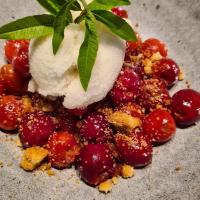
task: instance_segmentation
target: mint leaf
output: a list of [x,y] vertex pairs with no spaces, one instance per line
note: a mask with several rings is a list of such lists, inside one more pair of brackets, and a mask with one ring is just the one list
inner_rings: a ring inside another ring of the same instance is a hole
[[89,9],[92,10],[109,10],[113,8],[113,7],[120,6],[130,5],[130,1],[128,0],[93,0],[88,6]]
[[79,52],[78,63],[78,67],[80,79],[82,85],[85,91],[87,90],[89,83],[92,71],[93,66],[94,66],[97,54],[98,48],[98,35],[96,30],[95,19],[93,15],[90,11],[88,11],[86,17],[85,22],[86,28],[85,37],[83,42],[80,48]]
[[17,20],[13,22],[11,22],[1,27],[0,28],[0,39],[9,39],[13,40],[22,39],[30,39],[39,37],[51,34],[52,32],[53,34],[53,28],[52,28],[55,17],[51,15],[43,14],[45,15],[40,15],[30,16],[20,19]]
[[66,3],[65,3],[61,10],[59,12],[55,19],[53,27],[54,27],[54,33],[52,42],[53,48],[53,53],[56,54],[64,38],[64,32],[66,25],[66,18],[67,20],[67,24],[72,23],[73,21],[72,15],[70,11],[70,7],[74,2],[76,0],[70,0]]
[[[70,9],[76,11],[80,11],[81,9],[81,7],[79,3],[77,2],[79,1],[75,1],[71,6]],[[67,2],[69,2],[69,0],[53,0],[55,1],[61,6],[62,6]]]
[[61,7],[55,0],[37,0],[39,4],[45,8],[46,10],[54,15],[55,15],[60,11]]
[[134,31],[130,25],[123,19],[122,18],[115,15],[108,11],[104,10],[93,10],[92,12],[98,21],[102,22],[105,25],[115,34],[122,38],[123,39],[127,41],[136,41],[137,39]]

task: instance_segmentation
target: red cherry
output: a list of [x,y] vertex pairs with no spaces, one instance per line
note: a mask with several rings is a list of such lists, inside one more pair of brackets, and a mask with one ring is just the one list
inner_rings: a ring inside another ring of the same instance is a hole
[[91,113],[93,114],[89,114],[84,120],[82,120],[80,128],[80,136],[85,140],[91,142],[100,143],[104,143],[112,139],[112,133],[113,135],[112,129],[111,129],[109,124],[105,118],[105,116],[99,113]]
[[112,8],[112,12],[116,15],[123,18],[128,18],[128,14],[127,11],[122,8],[118,7],[114,7],[116,8]]
[[200,93],[191,89],[183,89],[174,94],[172,98],[172,104],[171,109],[176,122],[179,125],[188,126],[193,124],[197,122],[200,118]]
[[156,79],[147,79],[149,80],[144,80],[140,88],[140,96],[138,97],[138,101],[141,106],[145,108],[147,112],[148,112],[159,107],[169,107],[171,103],[171,99],[169,95],[169,93],[166,87],[166,85],[162,80]]
[[120,161],[125,163],[129,165],[133,165],[135,167],[143,167],[151,163],[152,157],[152,146],[151,142],[149,138],[143,134],[138,134],[133,132],[131,135],[132,136],[128,136],[123,134],[119,134],[115,135],[115,141],[119,156]]
[[8,64],[1,67],[0,72],[0,80],[3,85],[4,85],[6,92],[11,93],[19,94],[24,93],[27,89],[28,81],[23,79],[23,78],[14,71],[13,65],[9,64]]
[[153,38],[149,38],[151,39],[148,39],[145,41],[144,42],[142,45],[142,50],[145,56],[150,57],[155,53],[159,52],[163,57],[166,57],[167,55],[167,49],[164,43],[163,43],[157,39]]
[[59,131],[66,131],[70,133],[75,133],[77,132],[76,123],[77,122],[74,116],[73,116],[68,112],[65,110],[65,112],[59,113],[57,117],[58,119],[58,127]]
[[153,111],[146,116],[144,121],[143,126],[145,133],[149,135],[153,142],[158,143],[162,143],[166,142],[171,139],[174,135],[176,130],[176,126],[175,122],[173,118],[169,112],[161,109],[157,109]]
[[33,112],[24,114],[20,123],[20,131],[19,135],[22,143],[24,147],[39,146],[45,145],[46,144],[49,137],[54,131],[56,127],[55,128],[55,124],[52,118],[47,114],[41,111],[35,111],[37,112]]
[[79,153],[80,148],[74,136],[71,134],[67,132],[57,132],[59,133],[54,133],[54,134],[50,136],[48,141],[47,148],[49,152],[49,159],[52,166],[56,168],[65,168],[72,164],[75,160]]
[[112,177],[115,173],[116,168],[116,164],[112,155],[112,153],[110,149],[107,145],[103,144],[88,144],[88,145],[82,148],[80,152],[80,156],[78,160],[78,170],[81,178],[86,182],[91,185],[97,185],[102,182]]
[[177,64],[172,60],[167,58],[163,58],[155,63],[152,68],[153,72],[153,76],[156,78],[161,79],[165,81],[166,81],[168,87],[172,86],[173,85],[177,82],[178,78],[178,77],[180,70]]
[[20,121],[18,121],[21,116],[22,112],[22,101],[20,97],[12,96],[13,95],[9,95],[7,96],[2,96],[0,99],[0,128],[4,129],[5,130],[14,130],[18,128],[19,122]]
[[9,40],[7,41],[6,42],[4,48],[5,52],[5,56],[8,62],[11,63],[12,63],[13,59],[16,55],[16,53],[17,53],[19,49],[23,48],[27,48],[28,50],[29,45],[29,41],[27,40]]
[[0,82],[0,95],[3,95],[5,92],[5,85],[4,87],[3,83]]
[[114,86],[110,92],[110,96],[112,100],[115,104],[125,103],[134,101],[137,97],[139,93],[139,87],[141,82],[139,77],[134,71],[134,69],[130,68],[127,67],[127,68],[122,69],[114,85]]
[[88,113],[88,107],[82,107],[82,108],[68,109],[68,112],[75,116],[81,117],[87,113]]
[[23,77],[28,77],[30,76],[29,69],[29,62],[28,51],[27,47],[21,47],[16,54],[16,55],[13,59],[12,63],[15,71],[20,75]]

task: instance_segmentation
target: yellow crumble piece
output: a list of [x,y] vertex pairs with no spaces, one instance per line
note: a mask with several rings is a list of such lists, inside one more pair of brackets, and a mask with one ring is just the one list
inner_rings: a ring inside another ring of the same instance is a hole
[[132,166],[128,165],[123,165],[122,168],[122,177],[125,178],[130,178],[134,176],[134,168]]
[[136,117],[132,117],[132,116],[122,112],[118,111],[117,111],[112,114],[111,114],[109,118],[109,122],[118,127],[131,129],[131,130],[141,126],[142,124],[142,123],[140,119]]
[[162,57],[160,53],[161,52],[156,52],[158,53],[154,53],[150,58],[151,62],[155,62],[161,59],[162,59]]
[[152,61],[149,59],[145,59],[143,62],[144,67],[144,71],[146,75],[151,75],[152,73]]
[[100,192],[107,193],[111,191],[113,186],[113,183],[111,179],[107,180],[99,184],[98,188]]
[[184,80],[184,75],[182,70],[180,68],[180,71],[178,77],[179,82],[180,81]]
[[49,152],[45,149],[40,147],[33,147],[29,148],[25,150],[23,155],[22,158],[20,165],[20,167],[27,171],[32,171],[40,165],[43,160],[47,157],[48,153]]
[[116,177],[114,177],[111,179],[113,184],[115,185],[118,184],[119,180],[119,178],[115,176]]

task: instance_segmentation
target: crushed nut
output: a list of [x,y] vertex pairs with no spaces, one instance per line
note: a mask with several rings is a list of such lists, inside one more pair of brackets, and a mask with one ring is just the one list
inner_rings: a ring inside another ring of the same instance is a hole
[[20,165],[20,167],[27,171],[32,171],[40,165],[43,160],[47,157],[48,153],[49,152],[45,149],[40,147],[33,147],[26,149],[24,152]]
[[111,179],[109,179],[101,183],[100,184],[98,188],[100,192],[106,193],[111,192],[113,185],[113,183]]
[[126,164],[122,166],[122,170],[121,174],[122,172],[122,177],[125,178],[130,178],[134,176],[134,168],[132,166],[128,165],[126,165]]

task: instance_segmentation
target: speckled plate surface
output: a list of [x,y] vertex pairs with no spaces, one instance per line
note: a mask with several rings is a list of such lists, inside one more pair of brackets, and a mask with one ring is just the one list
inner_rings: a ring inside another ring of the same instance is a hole
[[[136,175],[132,179],[126,180],[120,179],[119,184],[114,187],[112,193],[106,195],[100,194],[97,190],[86,185],[80,181],[76,175],[76,172],[72,169],[60,171],[55,171],[56,175],[51,177],[38,171],[33,173],[28,173],[19,168],[19,163],[21,152],[14,141],[10,141],[10,138],[15,139],[15,135],[7,135],[0,132],[0,159],[3,163],[3,168],[0,167],[0,200],[74,200],[80,200],[84,199],[91,200],[154,200],[200,200],[200,124],[183,130],[178,129],[175,138],[168,143],[162,146],[154,148],[154,155],[152,164],[144,169],[136,170]],[[142,34],[143,38],[154,37],[158,38],[166,42],[169,49],[170,57],[175,59],[184,70],[186,79],[190,81],[191,87],[199,91],[200,83],[200,0],[135,0],[133,5],[129,9],[129,14],[134,23],[138,23]],[[0,0],[0,25],[16,18],[36,13],[43,12],[34,0]],[[186,88],[185,80],[173,88],[172,93],[181,88]],[[2,55],[0,59],[0,64],[4,63]],[[180,166],[180,171],[175,170],[177,166]]]

